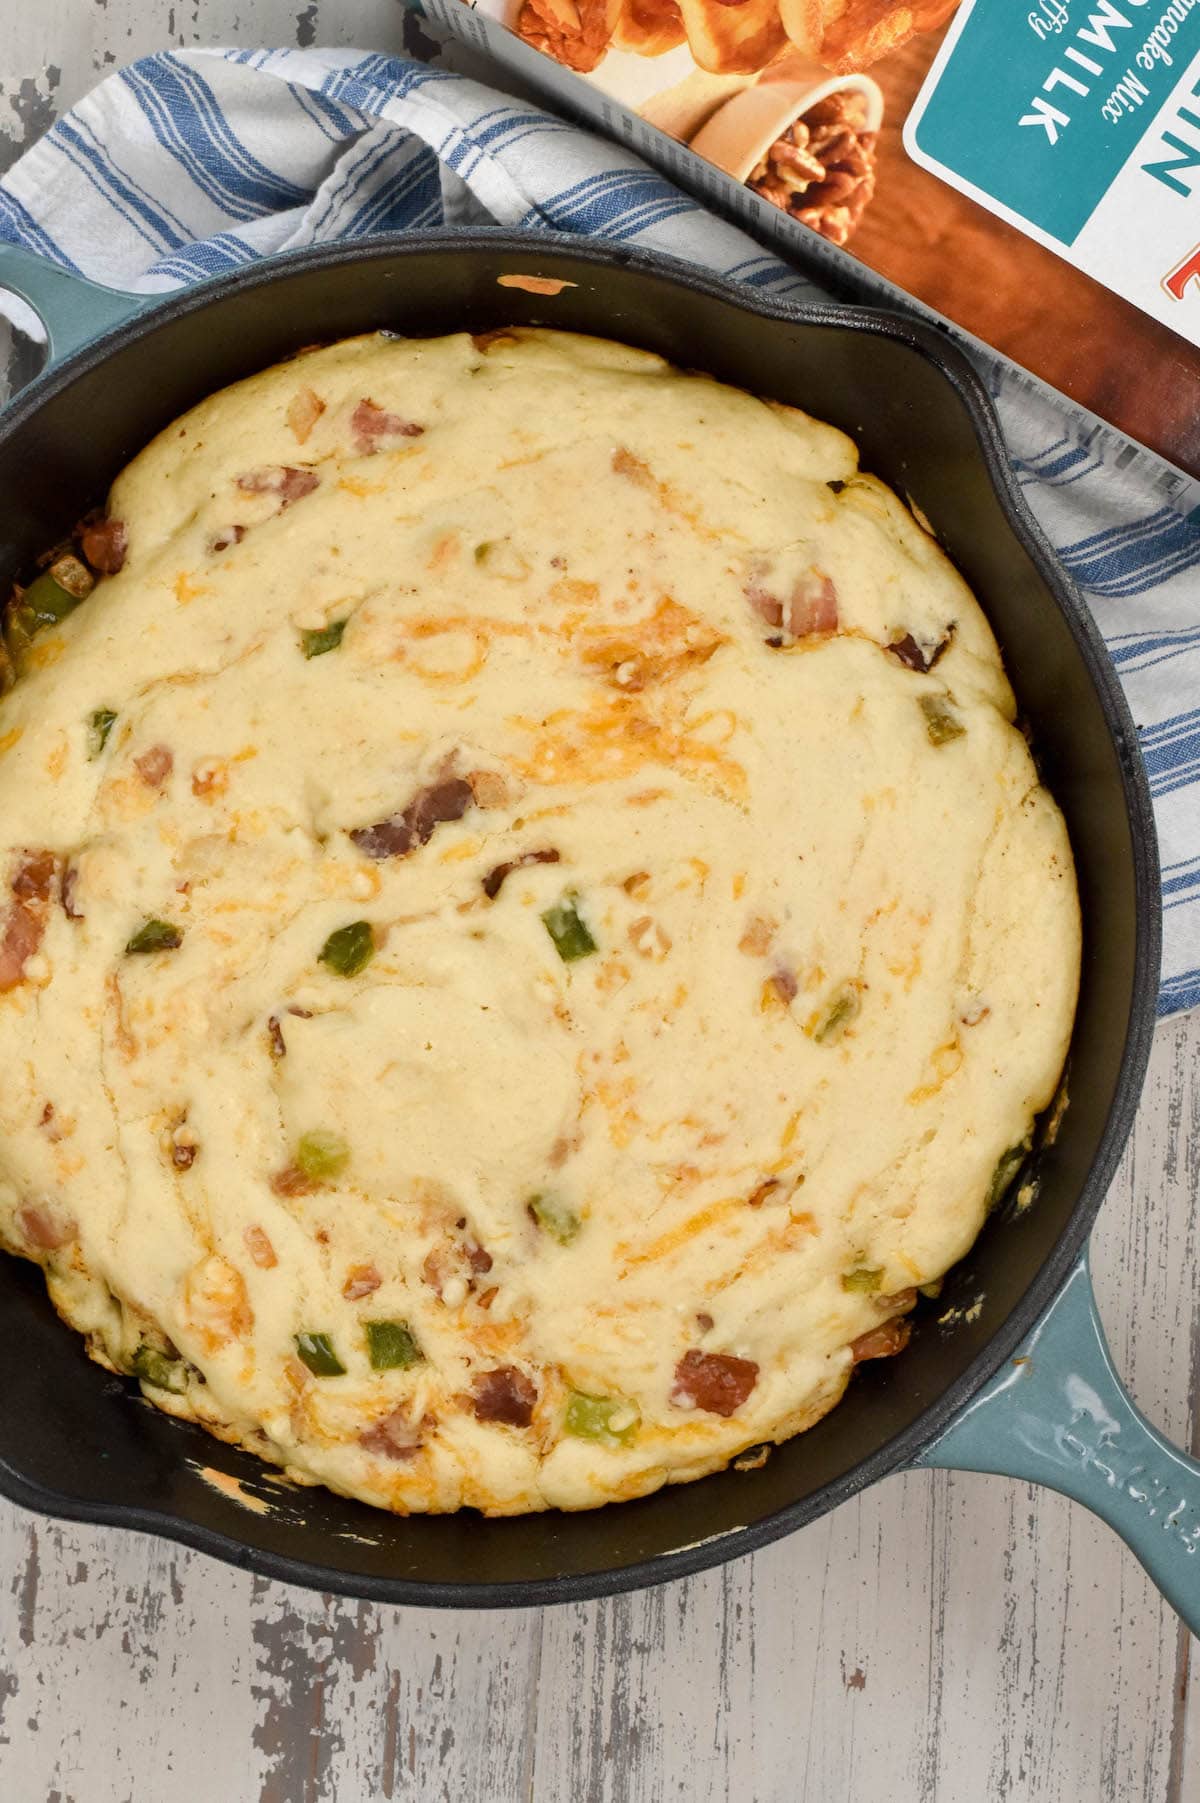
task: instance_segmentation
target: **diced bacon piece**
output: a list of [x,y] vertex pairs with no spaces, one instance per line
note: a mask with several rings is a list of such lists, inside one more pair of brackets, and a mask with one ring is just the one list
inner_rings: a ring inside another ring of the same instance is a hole
[[368,398],[364,398],[357,405],[351,417],[351,428],[355,450],[361,455],[372,455],[379,449],[380,441],[391,438],[421,436],[424,427],[385,410]]
[[761,587],[756,579],[752,578],[745,588],[746,597],[754,613],[767,625],[777,631],[782,625],[783,621],[783,605],[781,600]]
[[939,642],[927,650],[911,633],[902,633],[893,637],[884,648],[891,655],[908,668],[918,673],[926,673],[935,665],[948,648],[955,630],[952,624]]
[[547,849],[527,851],[494,867],[482,880],[483,893],[490,900],[494,900],[509,875],[519,869],[539,864],[552,864],[560,861],[560,853],[555,849]]
[[675,1372],[675,1381],[670,1400],[675,1403],[692,1406],[728,1418],[744,1405],[755,1386],[759,1370],[758,1363],[726,1354],[708,1353],[694,1347],[679,1360]]
[[49,901],[59,862],[55,854],[48,850],[40,849],[23,853],[11,881],[12,894],[19,900],[45,904]]
[[353,1301],[361,1299],[375,1292],[382,1285],[382,1276],[373,1264],[352,1266],[348,1272],[342,1290],[343,1298]]
[[422,1265],[422,1279],[441,1298],[444,1285],[450,1275],[449,1264],[446,1256],[440,1249],[435,1248],[426,1255]]
[[26,1241],[38,1250],[58,1250],[78,1236],[78,1226],[75,1220],[46,1204],[26,1204],[17,1210],[17,1220]]
[[415,1456],[422,1444],[420,1426],[410,1421],[403,1407],[399,1407],[359,1435],[359,1444],[367,1451],[395,1460],[406,1460]]
[[280,512],[297,500],[311,493],[318,487],[320,480],[318,472],[310,467],[275,466],[244,473],[237,478],[237,487],[246,493],[270,493],[279,497]]
[[252,1224],[244,1230],[244,1241],[251,1258],[255,1265],[263,1269],[274,1268],[278,1262],[276,1254],[269,1236],[260,1225]]
[[798,980],[794,972],[782,966],[774,971],[768,980],[778,998],[785,1006],[790,1004],[798,992]]
[[911,1321],[901,1317],[896,1317],[885,1322],[859,1336],[851,1342],[849,1347],[854,1365],[870,1359],[893,1356],[903,1350],[907,1345],[911,1336]]
[[925,673],[929,666],[923,650],[912,635],[905,633],[891,640],[884,649],[906,667],[918,673]]
[[80,548],[87,563],[100,574],[111,575],[118,573],[124,565],[128,547],[127,531],[123,521],[113,518],[100,518],[84,524],[80,532]]
[[784,645],[808,638],[836,633],[839,625],[837,589],[829,576],[814,568],[803,572],[792,584],[790,592],[786,597],[776,594],[767,586],[761,569],[752,573],[743,590],[751,609],[773,632],[768,642],[774,646]]
[[525,1427],[530,1424],[538,1393],[531,1379],[515,1366],[505,1366],[478,1373],[474,1379],[472,1389],[473,1408],[477,1419],[486,1422],[497,1422],[517,1427]]
[[367,857],[377,860],[406,855],[428,842],[437,824],[459,820],[474,803],[475,799],[470,782],[460,778],[447,778],[420,791],[402,812],[372,826],[351,831],[348,837]]
[[61,881],[61,900],[64,913],[72,920],[79,920],[85,917],[76,905],[76,891],[79,875],[78,867],[69,863],[64,869]]
[[0,917],[0,994],[14,989],[24,980],[28,961],[37,953],[44,935],[47,911],[59,862],[55,854],[47,850],[22,852],[10,883],[14,901]]
[[161,788],[173,770],[174,764],[173,751],[166,745],[158,742],[140,756],[134,759],[135,766],[144,782],[152,788]]
[[293,1197],[311,1194],[317,1186],[312,1179],[295,1163],[291,1163],[270,1177],[270,1187],[275,1194],[284,1197]]
[[836,633],[839,624],[837,592],[831,577],[813,569],[797,580],[793,587],[784,621],[786,629],[794,639]]

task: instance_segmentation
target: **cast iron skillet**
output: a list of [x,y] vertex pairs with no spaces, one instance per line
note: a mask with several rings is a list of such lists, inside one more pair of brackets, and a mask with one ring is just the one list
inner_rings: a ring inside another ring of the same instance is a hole
[[[0,282],[27,296],[48,324],[54,361],[0,419],[0,585],[68,526],[158,429],[202,396],[311,342],[380,327],[415,335],[539,322],[623,339],[836,422],[860,443],[864,465],[917,502],[988,611],[1075,849],[1085,922],[1082,989],[1070,1057],[1070,1102],[1056,1140],[1035,1152],[1036,1204],[996,1214],[901,1357],[863,1368],[839,1408],[752,1473],[731,1472],[598,1511],[510,1519],[389,1517],[323,1491],[283,1488],[253,1458],[161,1415],[84,1358],[78,1339],[54,1318],[34,1267],[0,1259],[0,1310],[10,1357],[0,1389],[0,1491],[38,1511],[154,1531],[277,1578],[374,1600],[445,1605],[541,1604],[616,1592],[713,1565],[793,1531],[880,1477],[917,1462],[990,1469],[1039,1479],[1078,1496],[1115,1525],[1191,1625],[1200,1631],[1200,1468],[1166,1444],[1136,1412],[1109,1363],[1083,1262],[1087,1235],[1131,1126],[1151,1040],[1159,955],[1157,865],[1148,790],[1130,717],[1094,626],[1014,489],[990,404],[966,362],[930,326],[874,312],[777,304],[690,267],[616,247],[548,236],[431,233],[302,251],[155,303],[97,289],[0,245]],[[568,283],[552,296],[498,283],[513,272]],[[215,1471],[269,1505],[256,1514],[212,1484]]]

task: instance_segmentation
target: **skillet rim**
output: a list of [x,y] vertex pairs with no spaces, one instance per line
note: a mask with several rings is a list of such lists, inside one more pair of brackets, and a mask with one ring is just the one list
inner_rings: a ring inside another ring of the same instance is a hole
[[1129,706],[1094,620],[1013,481],[997,414],[982,382],[963,352],[943,330],[921,319],[875,308],[780,300],[669,255],[562,233],[442,228],[315,246],[262,259],[247,268],[164,295],[139,297],[145,308],[32,379],[0,414],[0,449],[13,439],[49,400],[124,347],[161,326],[295,273],[354,263],[458,252],[465,255],[506,251],[529,266],[564,259],[691,290],[765,320],[835,328],[891,339],[922,359],[929,379],[946,381],[966,409],[986,475],[1010,528],[1063,616],[1100,707],[1118,763],[1132,850],[1136,931],[1129,1016],[1112,1107],[1077,1199],[1053,1249],[1013,1309],[972,1361],[913,1422],[840,1477],[768,1517],[615,1569],[495,1583],[424,1581],[345,1572],[254,1545],[175,1513],[123,1503],[86,1502],[43,1488],[0,1458],[0,1493],[22,1506],[50,1516],[147,1532],[273,1579],[352,1598],[411,1606],[493,1608],[565,1604],[650,1587],[746,1555],[801,1528],[876,1481],[903,1469],[940,1437],[1041,1318],[1064,1284],[1087,1238],[1132,1127],[1151,1046],[1161,946],[1158,857],[1150,790]]

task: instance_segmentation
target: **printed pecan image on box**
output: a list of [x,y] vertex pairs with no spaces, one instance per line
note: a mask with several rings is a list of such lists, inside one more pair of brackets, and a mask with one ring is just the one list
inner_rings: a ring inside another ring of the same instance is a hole
[[727,99],[689,141],[692,149],[773,204],[839,245],[847,244],[875,191],[877,138],[883,115],[883,94],[874,79],[861,75],[831,77],[808,59],[786,58],[756,83]]
[[923,0],[904,6],[884,0],[493,0],[475,0],[475,8],[503,23],[528,44],[575,72],[796,220],[840,246],[851,239],[875,193],[877,137],[883,118],[883,92],[864,69],[912,38],[945,23],[960,0]]

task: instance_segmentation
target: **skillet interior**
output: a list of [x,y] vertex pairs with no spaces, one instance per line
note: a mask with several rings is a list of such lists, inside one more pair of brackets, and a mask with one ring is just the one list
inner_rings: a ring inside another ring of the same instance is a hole
[[[150,1528],[281,1578],[383,1600],[473,1605],[565,1601],[660,1580],[744,1552],[811,1519],[915,1455],[1014,1348],[1056,1291],[1086,1235],[1132,1121],[1152,1029],[1158,950],[1157,875],[1148,795],[1132,724],[1093,627],[1014,495],[978,382],[934,328],[847,309],[778,307],[680,264],[560,238],[438,233],[306,252],[170,301],[149,323],[129,325],[20,396],[0,426],[0,583],[64,530],[160,427],[208,392],[312,342],[382,326],[417,335],[536,322],[621,338],[833,421],[860,442],[863,465],[918,503],[991,617],[1048,783],[1066,814],[1076,856],[1085,925],[1083,981],[1070,1061],[1070,1106],[1055,1144],[1039,1152],[1037,1206],[995,1216],[902,1357],[864,1368],[837,1409],[753,1473],[727,1473],[594,1513],[485,1521],[474,1515],[398,1520],[329,1494],[272,1485],[258,1461],[142,1404],[134,1388],[94,1367],[48,1306],[38,1271],[0,1258],[0,1310],[7,1354],[0,1392],[0,1491],[46,1512]],[[203,1469],[231,1474],[271,1506],[252,1514],[200,1476]],[[573,283],[551,298],[497,285],[498,275],[531,271]],[[938,1315],[979,1302],[976,1318],[940,1326]]]

